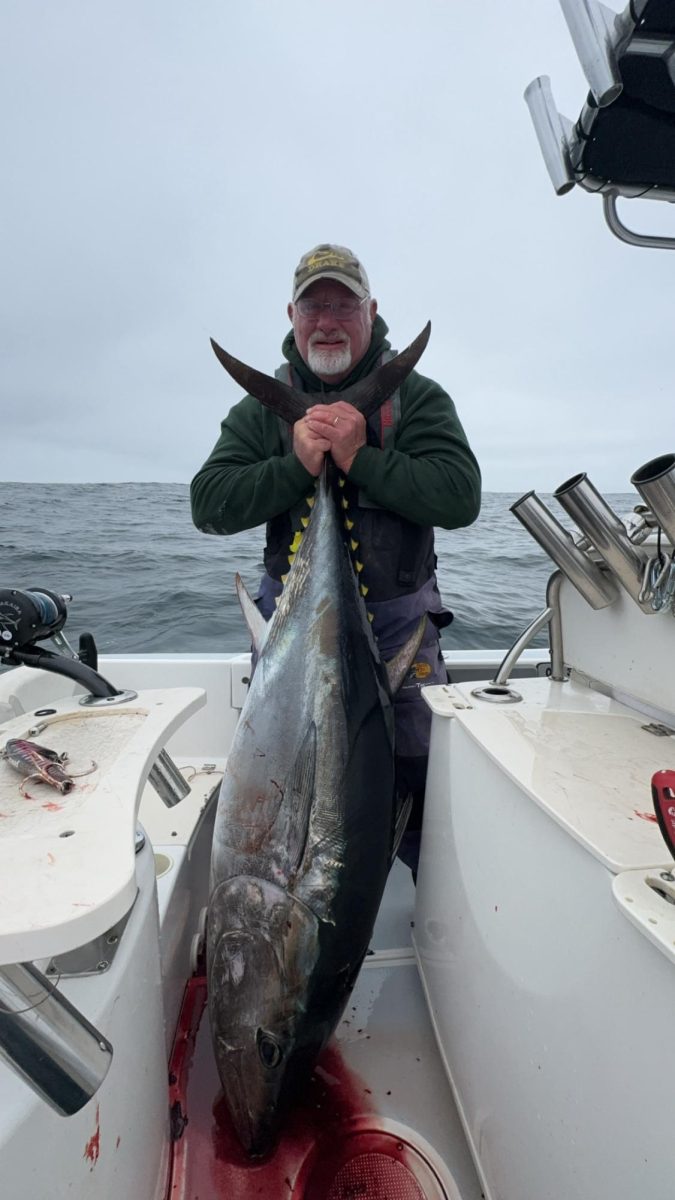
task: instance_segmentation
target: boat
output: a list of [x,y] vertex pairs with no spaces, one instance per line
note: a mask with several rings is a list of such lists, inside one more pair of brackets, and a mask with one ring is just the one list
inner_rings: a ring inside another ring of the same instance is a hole
[[[634,471],[636,511],[619,517],[581,471],[554,490],[566,525],[531,491],[514,503],[513,514],[554,560],[542,612],[507,651],[448,652],[451,683],[423,689],[432,714],[432,736],[418,885],[399,861],[392,868],[370,947],[341,1023],[270,1156],[247,1159],[230,1128],[213,1059],[207,1020],[204,944],[211,839],[220,780],[250,680],[250,654],[99,655],[90,634],[73,651],[65,633],[68,598],[45,588],[0,588],[0,744],[31,740],[59,756],[72,779],[62,793],[0,764],[0,1195],[8,1200],[105,1200],[118,1195],[138,1200],[596,1200],[671,1194],[675,1163],[668,1092],[675,1062],[668,1030],[675,999],[675,687],[675,454],[665,453]],[[561,0],[594,96],[576,132],[553,111],[549,85],[536,80],[527,97],[557,191],[577,183],[601,193],[612,230],[627,239],[616,201],[675,196],[641,161],[622,180],[584,162],[581,130],[600,141],[612,105],[627,106],[637,78],[640,110],[654,68],[662,97],[675,53],[675,16],[664,0],[635,0],[615,21],[590,0]],[[549,651],[531,644],[547,628]]]

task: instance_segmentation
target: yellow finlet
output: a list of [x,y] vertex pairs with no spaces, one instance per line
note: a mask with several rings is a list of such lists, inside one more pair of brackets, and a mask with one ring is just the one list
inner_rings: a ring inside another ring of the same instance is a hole
[[360,585],[360,591],[362,596],[364,597],[368,594],[369,588],[367,585]]
[[293,565],[291,564],[295,561],[296,555],[293,553],[291,553],[288,559],[289,565]]
[[284,586],[288,578],[288,573],[284,575],[279,576],[282,584]]
[[342,496],[341,502],[343,509],[347,509],[348,507],[348,502],[346,498]]
[[357,573],[360,573],[363,569],[363,563],[356,561],[355,564],[355,568]]
[[342,489],[345,485],[345,478],[341,475],[338,480],[338,486]]
[[301,522],[302,526],[306,529],[309,523],[309,518],[307,517],[301,517]]
[[349,532],[354,526],[354,521],[350,520],[349,518],[345,518],[345,522],[344,523],[345,527]]
[[369,622],[372,623],[374,619],[374,614],[367,612],[367,617]]
[[290,550],[292,553],[297,552],[300,546],[303,536],[301,532],[297,531],[294,536],[293,540],[290,546]]
[[359,544],[356,540],[352,538],[350,541],[350,546],[352,551],[356,551],[358,549],[359,545]]
[[310,508],[312,508],[315,502],[315,498],[314,496],[311,496],[307,497],[307,503]]

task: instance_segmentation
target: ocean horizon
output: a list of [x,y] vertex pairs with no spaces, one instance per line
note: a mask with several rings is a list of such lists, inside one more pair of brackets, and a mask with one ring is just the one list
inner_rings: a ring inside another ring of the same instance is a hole
[[[192,526],[188,483],[44,483],[0,482],[0,588],[43,588],[73,595],[65,633],[74,645],[81,631],[93,633],[101,653],[176,652],[227,652],[248,650],[248,635],[236,598],[234,579],[238,572],[254,595],[262,572],[263,526],[227,537],[204,535]],[[545,605],[546,584],[554,566],[508,509],[522,493],[485,492],[480,518],[469,529],[435,531],[439,585],[445,604],[454,612],[454,621],[442,635],[443,649],[506,649]],[[623,516],[636,503],[633,494],[607,495],[608,502]],[[542,494],[563,524],[570,524],[554,500]],[[545,633],[533,644],[546,645]]]

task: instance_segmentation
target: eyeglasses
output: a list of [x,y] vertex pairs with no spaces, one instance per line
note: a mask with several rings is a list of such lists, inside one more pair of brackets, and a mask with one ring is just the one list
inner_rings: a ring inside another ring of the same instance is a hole
[[368,297],[365,297],[361,300],[345,298],[337,300],[320,302],[311,298],[300,297],[296,303],[296,308],[303,317],[316,318],[320,315],[323,309],[329,309],[332,315],[340,320],[346,320],[354,316],[358,310]]

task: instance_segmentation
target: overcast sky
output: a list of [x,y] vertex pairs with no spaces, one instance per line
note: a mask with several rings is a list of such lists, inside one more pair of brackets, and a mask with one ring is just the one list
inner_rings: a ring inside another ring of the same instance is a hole
[[[0,381],[2,462],[5,479],[47,481],[190,480],[217,438],[220,420],[240,394],[211,354],[209,334],[249,363],[271,372],[279,362],[292,273],[300,254],[322,240],[348,244],[363,260],[395,346],[402,349],[431,317],[432,339],[419,368],[450,390],[482,467],[486,490],[549,490],[584,469],[602,491],[627,491],[630,473],[647,459],[675,448],[672,312],[675,253],[626,247],[605,229],[600,200],[578,189],[559,199],[550,185],[523,98],[524,87],[538,74],[549,74],[559,109],[575,120],[587,91],[557,0],[348,0],[330,6],[313,1],[120,0],[107,6],[87,0],[4,0],[1,60]],[[633,226],[675,234],[673,206],[644,202],[620,211]]]

